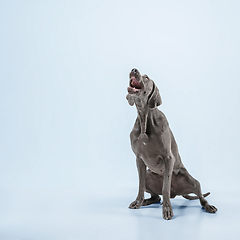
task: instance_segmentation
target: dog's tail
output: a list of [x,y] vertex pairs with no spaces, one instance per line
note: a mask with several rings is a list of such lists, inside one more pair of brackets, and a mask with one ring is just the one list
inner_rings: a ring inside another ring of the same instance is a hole
[[[182,195],[183,197],[189,200],[195,200],[199,198],[196,196],[191,196],[187,194],[186,195]],[[210,193],[211,192],[208,192],[202,195],[205,197],[207,197]]]

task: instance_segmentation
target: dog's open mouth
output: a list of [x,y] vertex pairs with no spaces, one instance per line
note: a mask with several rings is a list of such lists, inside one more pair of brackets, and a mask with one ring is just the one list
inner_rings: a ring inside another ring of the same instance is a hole
[[126,89],[129,91],[127,92],[131,94],[139,92],[141,88],[141,84],[140,83],[136,78],[135,76],[131,76],[130,82],[130,86]]

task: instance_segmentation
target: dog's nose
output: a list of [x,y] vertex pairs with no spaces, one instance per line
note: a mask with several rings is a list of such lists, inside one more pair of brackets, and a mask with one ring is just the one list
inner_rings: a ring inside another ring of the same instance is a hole
[[133,68],[131,72],[133,73],[137,73],[139,71],[135,68]]

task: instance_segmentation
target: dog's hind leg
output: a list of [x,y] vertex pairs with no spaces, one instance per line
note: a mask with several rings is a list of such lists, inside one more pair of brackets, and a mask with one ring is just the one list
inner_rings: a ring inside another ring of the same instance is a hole
[[151,195],[151,197],[147,199],[144,199],[142,206],[145,206],[150,205],[154,203],[159,203],[161,200],[160,196],[154,193],[150,193]]
[[190,192],[191,192],[197,195],[198,199],[199,199],[202,206],[206,211],[207,212],[211,213],[215,213],[217,210],[218,209],[214,206],[209,204],[207,200],[204,197],[202,193],[201,188],[199,181],[198,181],[190,175],[186,169],[181,169],[180,171],[184,174],[189,184],[189,186],[191,186]]
[[151,204],[160,202],[161,200],[160,196],[159,196],[162,192],[162,179],[164,178],[159,176],[159,175],[152,172],[148,169],[146,173],[146,187],[145,191],[150,194],[151,194],[151,197],[147,199],[144,199],[143,205],[141,206],[146,206]]

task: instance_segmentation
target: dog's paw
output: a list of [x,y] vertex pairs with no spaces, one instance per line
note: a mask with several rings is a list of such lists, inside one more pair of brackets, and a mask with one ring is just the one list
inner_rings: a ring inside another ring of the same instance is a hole
[[129,206],[130,209],[138,209],[142,206],[143,202],[143,198],[142,200],[136,200],[132,202]]
[[170,203],[166,202],[167,203],[163,203],[163,217],[165,220],[169,220],[172,219],[173,215],[172,207]]
[[204,207],[204,208],[206,212],[213,213],[217,212],[218,209],[214,206],[212,205],[210,205],[209,204]]

